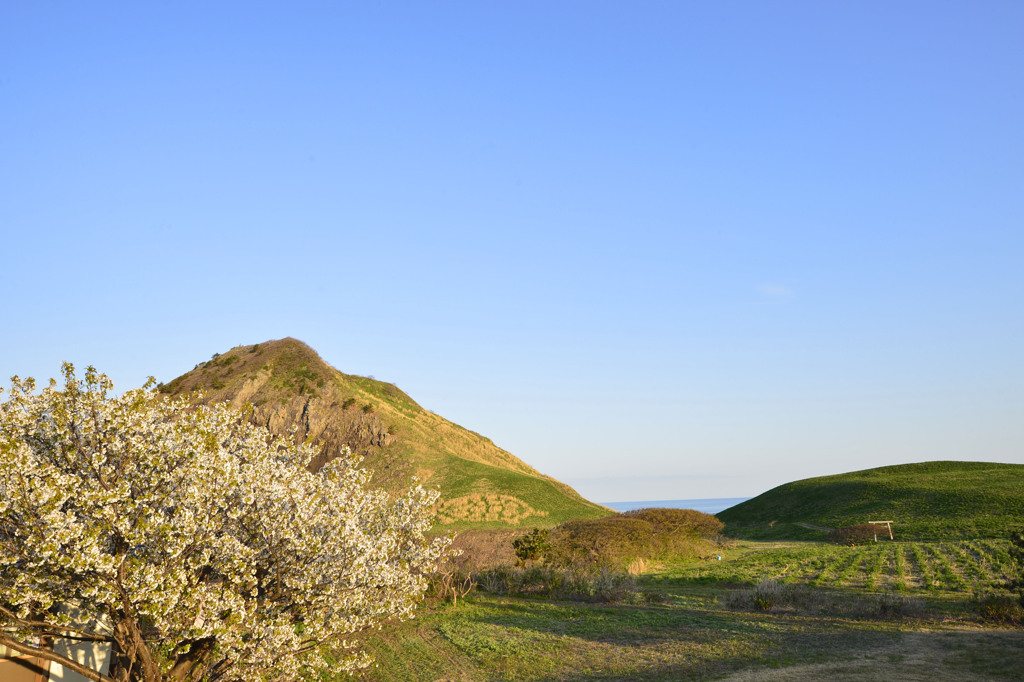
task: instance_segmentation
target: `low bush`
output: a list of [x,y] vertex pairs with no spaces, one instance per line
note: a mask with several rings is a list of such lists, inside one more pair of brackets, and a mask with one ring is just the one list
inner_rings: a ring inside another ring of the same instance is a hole
[[738,610],[759,610],[766,611],[782,605],[787,596],[785,586],[772,579],[766,579],[761,581],[751,589],[731,591],[720,599],[727,608]]
[[725,607],[733,610],[764,611],[790,609],[808,612],[830,612],[835,610],[834,599],[829,592],[801,584],[785,584],[773,579],[763,579],[751,588],[730,591],[718,599]]
[[544,561],[551,555],[552,547],[548,539],[549,529],[534,528],[531,532],[513,541],[513,547],[520,566],[532,561]]
[[763,580],[753,588],[751,594],[752,602],[758,609],[766,611],[771,609],[782,600],[783,592],[782,585],[774,580]]
[[544,566],[537,566],[529,568],[519,568],[508,565],[501,565],[480,572],[474,577],[479,589],[494,594],[525,596],[535,596],[585,602],[617,602],[635,604],[664,602],[665,596],[658,594],[647,594],[638,588],[634,579],[629,575],[604,568],[593,570],[565,570]]
[[763,579],[751,588],[731,591],[719,597],[719,601],[728,609],[748,611],[785,611],[857,618],[875,618],[896,619],[918,617],[924,612],[924,604],[918,599],[891,591],[878,594],[866,593],[856,594],[842,593],[798,583],[782,583],[773,579]]
[[970,603],[971,610],[983,621],[1004,624],[1020,625],[1024,623],[1024,609],[1019,600],[1009,594],[989,592],[975,594]]
[[428,601],[435,602],[451,601],[453,605],[457,605],[459,599],[464,597],[476,589],[477,584],[473,576],[466,573],[450,564],[441,567],[429,578],[427,591],[425,596]]
[[520,584],[517,578],[516,571],[511,565],[499,565],[476,574],[475,577],[478,588],[486,592],[494,594],[507,594],[519,591],[518,588]]
[[478,573],[496,566],[515,563],[517,559],[513,547],[514,541],[525,534],[522,529],[510,528],[498,529],[468,529],[457,533],[452,545],[453,550],[460,553],[455,560],[460,569],[468,573]]
[[826,537],[826,541],[849,546],[854,546],[875,540],[879,531],[889,533],[883,527],[871,524],[861,524],[840,528],[829,533]]
[[649,556],[653,550],[651,540],[652,530],[650,524],[638,519],[627,519],[622,514],[598,519],[569,521],[555,528],[551,535],[553,563],[563,567],[575,566],[596,567],[623,567],[632,559],[638,556]]
[[921,603],[916,599],[900,593],[891,591],[887,591],[880,594],[877,599],[877,614],[884,618],[896,619],[916,616],[920,615],[923,610]]

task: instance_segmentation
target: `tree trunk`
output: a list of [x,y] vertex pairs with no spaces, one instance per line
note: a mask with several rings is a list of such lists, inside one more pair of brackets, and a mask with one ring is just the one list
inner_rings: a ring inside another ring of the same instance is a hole
[[209,659],[216,643],[215,637],[208,637],[192,642],[187,651],[179,655],[169,675],[170,679],[180,682],[195,679],[194,672],[198,672],[200,677],[209,664]]
[[110,669],[110,676],[117,682],[164,682],[158,666],[143,638],[137,622],[126,616],[117,621],[114,630],[114,644]]

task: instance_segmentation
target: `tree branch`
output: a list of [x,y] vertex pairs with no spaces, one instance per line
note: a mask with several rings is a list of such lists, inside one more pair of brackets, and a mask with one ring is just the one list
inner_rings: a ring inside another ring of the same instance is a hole
[[[25,628],[42,629],[51,630],[47,634],[64,639],[74,639],[82,641],[111,642],[111,637],[99,635],[77,628],[70,626],[51,623],[43,621],[29,621],[19,618],[12,612],[0,605],[0,613],[6,616],[17,625]],[[78,634],[73,636],[63,635],[67,632],[73,632]]]
[[0,644],[18,652],[58,663],[68,669],[78,673],[95,682],[112,682],[112,678],[104,675],[93,669],[80,664],[64,656],[57,654],[50,650],[40,648],[19,641],[0,633]]

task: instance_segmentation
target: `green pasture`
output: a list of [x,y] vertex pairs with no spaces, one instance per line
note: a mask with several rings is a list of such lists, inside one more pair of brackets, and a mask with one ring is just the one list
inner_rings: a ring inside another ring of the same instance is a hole
[[980,462],[935,461],[883,467],[829,476],[805,479],[785,484],[717,514],[726,525],[726,533],[733,537],[755,540],[822,540],[829,530],[879,520],[892,520],[898,538],[906,540],[951,540],[982,537],[1000,538],[1024,519],[1024,465]]

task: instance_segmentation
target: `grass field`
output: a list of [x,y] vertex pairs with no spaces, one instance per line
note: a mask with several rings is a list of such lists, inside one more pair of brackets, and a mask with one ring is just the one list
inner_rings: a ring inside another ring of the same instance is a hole
[[894,520],[898,540],[927,540],[987,537],[999,538],[1024,519],[1024,465],[976,462],[936,461],[878,468],[829,476],[806,479],[784,484],[716,515],[726,524],[726,532],[733,537],[756,540],[806,540],[823,539],[828,529],[863,524],[873,520]]
[[[761,679],[902,680],[1024,680],[1024,629],[982,621],[975,607],[975,594],[999,590],[1012,570],[1005,540],[984,539],[970,541],[880,542],[852,548],[813,542],[735,542],[721,548],[721,557],[656,566],[637,578],[635,589],[657,598],[618,603],[584,603],[497,595],[478,591],[453,606],[445,603],[426,606],[415,621],[390,628],[367,640],[378,664],[363,676],[368,680],[637,680]],[[765,611],[744,600],[760,584],[776,585],[780,598]]]

